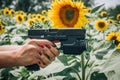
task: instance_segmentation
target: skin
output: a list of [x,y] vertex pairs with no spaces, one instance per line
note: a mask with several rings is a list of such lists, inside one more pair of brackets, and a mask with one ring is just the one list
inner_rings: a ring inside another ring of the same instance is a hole
[[38,64],[40,67],[44,68],[52,62],[54,60],[50,60],[53,59],[57,56],[59,55],[59,51],[55,48],[53,43],[47,40],[39,39],[40,40],[36,39],[30,39],[30,40],[25,43],[25,44],[20,46],[18,45],[8,45],[0,46],[0,68],[3,68],[17,66],[26,66],[34,64]]

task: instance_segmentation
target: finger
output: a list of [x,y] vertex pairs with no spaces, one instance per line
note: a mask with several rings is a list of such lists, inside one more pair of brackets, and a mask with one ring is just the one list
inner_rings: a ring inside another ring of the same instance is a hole
[[42,44],[46,45],[50,45],[54,46],[54,45],[51,41],[44,39],[32,39],[31,42],[36,42],[38,45]]
[[33,50],[29,52],[29,56],[28,57],[30,58],[27,58],[31,60],[28,62],[33,63],[37,63],[39,61],[37,60],[41,60],[40,59],[38,51]]
[[40,55],[40,59],[43,63],[43,64],[47,65],[51,63],[52,61],[48,59],[48,57],[44,55],[44,54],[40,52],[39,55]]
[[55,56],[57,56],[61,53],[54,47],[51,47],[50,50]]
[[41,45],[43,52],[48,58],[54,58],[56,55],[53,54],[50,49],[51,49],[51,46],[47,46]]
[[31,51],[39,51],[37,52],[41,51],[41,48],[35,43],[31,43],[33,44],[25,44],[23,49],[25,49],[25,50],[30,52]]
[[38,63],[38,67],[39,66],[43,68],[44,68],[48,65],[43,64],[42,61],[38,61],[37,65]]

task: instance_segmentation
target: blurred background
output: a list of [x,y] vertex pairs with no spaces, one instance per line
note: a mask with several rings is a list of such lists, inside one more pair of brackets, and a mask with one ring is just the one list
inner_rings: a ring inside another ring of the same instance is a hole
[[[23,10],[25,12],[34,13],[39,12],[43,9],[47,9],[50,8],[50,4],[52,0],[0,0],[0,8],[2,9],[6,7],[8,7],[14,9],[18,11],[19,10]],[[93,7],[95,7],[99,5],[104,4],[106,10],[108,10],[112,13],[111,14],[115,13],[119,13],[120,11],[120,0],[81,0],[84,1],[86,6]],[[114,9],[115,12],[113,12]]]

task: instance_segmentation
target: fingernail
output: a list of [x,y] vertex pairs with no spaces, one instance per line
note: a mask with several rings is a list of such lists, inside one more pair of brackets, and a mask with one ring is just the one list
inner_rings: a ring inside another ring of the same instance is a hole
[[42,55],[41,51],[40,53],[39,51],[40,57]]
[[50,49],[51,49],[51,46],[50,45],[46,46]]
[[44,45],[40,45],[41,48],[44,48]]
[[38,63],[41,64],[40,60]]

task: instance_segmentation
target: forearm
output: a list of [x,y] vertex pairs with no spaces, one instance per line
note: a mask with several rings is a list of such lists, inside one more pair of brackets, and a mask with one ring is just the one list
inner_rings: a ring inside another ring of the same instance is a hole
[[15,45],[2,45],[4,46],[0,46],[0,51],[8,51],[17,49],[21,46]]
[[0,51],[0,68],[4,68],[9,67],[17,66],[14,54],[15,54],[15,53],[14,49],[13,51]]

